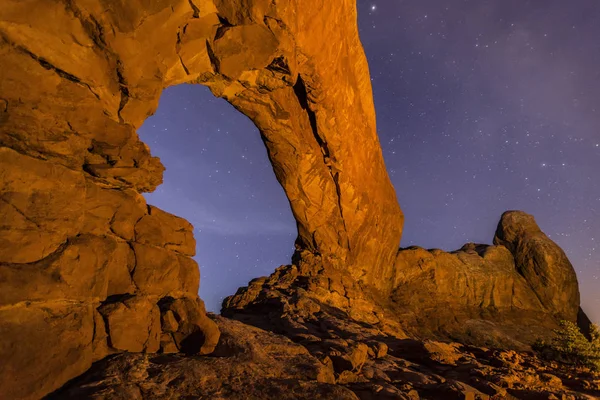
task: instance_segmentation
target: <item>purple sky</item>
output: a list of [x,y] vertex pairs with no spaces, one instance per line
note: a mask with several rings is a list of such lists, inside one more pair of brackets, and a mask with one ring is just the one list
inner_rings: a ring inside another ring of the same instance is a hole
[[[565,0],[370,1],[358,0],[359,25],[372,76],[379,134],[388,170],[406,216],[402,246],[416,245],[453,250],[470,241],[490,244],[501,212],[518,208],[535,215],[540,227],[567,252],[579,276],[583,307],[595,322],[600,322],[600,244],[600,129],[600,4],[595,0]],[[165,182],[156,192],[145,196],[148,202],[189,220],[195,226],[198,245],[196,259],[201,266],[201,295],[210,311],[218,311],[221,300],[254,277],[270,274],[278,265],[289,263],[295,237],[295,225],[286,198],[275,179],[258,132],[251,122],[222,99],[217,99],[203,86],[180,85],[164,91],[157,114],[146,121],[139,133],[166,166]]]

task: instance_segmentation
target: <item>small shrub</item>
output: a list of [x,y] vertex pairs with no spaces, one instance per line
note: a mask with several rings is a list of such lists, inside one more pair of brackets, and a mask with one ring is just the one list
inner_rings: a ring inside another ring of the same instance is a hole
[[579,367],[586,367],[594,371],[600,371],[600,328],[596,325],[592,325],[590,334],[591,340],[588,340],[581,332],[576,324],[569,321],[560,321],[561,328],[554,330],[555,336],[551,342],[547,343],[541,340],[536,341],[532,347],[537,352],[544,358]]

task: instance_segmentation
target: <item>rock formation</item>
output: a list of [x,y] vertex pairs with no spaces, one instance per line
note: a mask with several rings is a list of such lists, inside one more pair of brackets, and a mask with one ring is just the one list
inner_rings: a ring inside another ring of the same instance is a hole
[[[86,370],[92,362],[116,351],[137,351],[154,352],[174,348],[178,351],[188,351],[185,342],[193,339],[197,344],[193,352],[209,353],[218,341],[218,331],[214,323],[206,318],[203,304],[197,297],[199,282],[198,265],[190,258],[196,251],[190,223],[146,205],[144,200],[135,190],[114,188],[77,174],[64,167],[26,156],[8,148],[2,148],[0,160],[3,189],[2,195],[3,227],[0,278],[0,352],[3,362],[0,368],[2,398],[36,398]],[[164,321],[169,318],[178,320],[175,326],[167,327]]]
[[395,305],[395,315],[401,315],[409,327],[418,327],[416,333],[444,333],[456,340],[481,344],[524,348],[519,343],[530,344],[537,338],[544,336],[543,331],[550,332],[559,320],[577,321],[580,301],[577,278],[574,269],[563,251],[542,232],[532,216],[520,211],[508,211],[503,214],[499,223],[494,240],[495,246],[468,244],[453,253],[415,248],[400,250],[396,262],[396,278],[391,298]]
[[136,135],[136,129],[156,109],[161,91],[170,84],[197,83],[209,86],[214,94],[224,98],[253,120],[261,132],[277,177],[285,190],[298,225],[296,261],[307,260],[322,267],[345,269],[356,280],[385,290],[392,272],[393,258],[400,240],[403,217],[387,175],[377,137],[368,66],[357,34],[355,1],[330,2],[322,0],[279,3],[263,0],[157,0],[112,1],[108,0],[7,0],[0,4],[0,204],[0,335],[0,398],[37,398],[86,370],[93,361],[115,351],[184,350],[210,352],[219,337],[216,325],[204,317],[204,307],[197,297],[198,277],[191,226],[185,221],[146,205],[140,193],[154,190],[161,182],[163,167]]
[[[91,380],[111,377],[116,398],[175,396],[173,388],[196,395],[188,383],[201,377],[206,394],[226,390],[208,371],[213,368],[236,380],[250,370],[258,374],[229,387],[231,396],[254,396],[261,388],[279,393],[304,391],[327,398],[354,398],[358,392],[382,392],[359,380],[403,381],[382,375],[379,367],[361,373],[370,360],[384,359],[388,347],[395,349],[406,334],[435,338],[453,338],[480,345],[484,338],[472,332],[496,332],[497,344],[516,347],[527,345],[539,327],[552,326],[558,318],[576,319],[579,303],[575,276],[563,253],[541,233],[530,217],[519,214],[504,215],[493,247],[470,245],[455,253],[409,249],[398,251],[404,219],[384,166],[376,130],[368,67],[357,33],[355,0],[328,1],[210,0],[3,0],[0,5],[0,338],[0,398],[35,399],[54,391],[101,359]],[[253,120],[259,129],[277,178],[287,194],[299,231],[292,265],[279,268],[271,277],[258,279],[226,301],[223,314],[286,335],[303,346],[222,318],[209,319],[197,294],[199,278],[192,227],[188,222],[146,204],[140,193],[153,191],[162,181],[163,165],[138,138],[135,130],[155,111],[162,89],[180,83],[203,84]],[[98,386],[88,394],[68,387],[63,395],[104,397]],[[185,358],[182,354],[208,354],[216,348],[218,358]],[[272,346],[262,350],[255,338],[265,334]],[[386,383],[391,397],[405,389]],[[409,367],[395,359],[388,370]],[[418,376],[426,392],[432,378]],[[402,370],[395,377],[415,376],[414,372]],[[331,383],[359,385],[346,390]],[[280,363],[281,369],[269,371],[270,363]],[[560,297],[552,297],[557,288],[565,288]],[[155,352],[180,354],[167,356],[147,355]],[[219,326],[225,336],[219,345]],[[126,351],[146,354],[118,355]]]
[[[312,269],[301,264],[281,267],[270,277],[256,279],[224,301],[222,314],[292,337],[304,323],[297,321],[312,318],[326,308],[332,308],[347,314],[348,318],[376,326],[386,334],[434,339],[454,340],[475,345],[525,350],[536,340],[550,334],[561,319],[576,322],[581,319],[577,279],[572,266],[561,249],[540,230],[532,216],[520,211],[510,211],[503,214],[494,241],[501,243],[500,237],[510,239],[520,246],[487,245],[470,243],[451,253],[436,249],[429,250],[413,247],[398,251],[394,268],[393,290],[386,296],[356,282],[345,271]],[[539,287],[550,282],[557,293],[554,297],[540,298]],[[528,273],[524,266],[543,266],[538,273]],[[564,299],[558,303],[555,298]]]
[[577,278],[574,270],[563,250],[548,238],[540,229],[532,216],[521,212],[507,212],[503,214],[494,238],[494,243],[505,246],[513,254],[517,271],[524,277],[544,308],[559,318],[575,321],[578,312],[580,299]]

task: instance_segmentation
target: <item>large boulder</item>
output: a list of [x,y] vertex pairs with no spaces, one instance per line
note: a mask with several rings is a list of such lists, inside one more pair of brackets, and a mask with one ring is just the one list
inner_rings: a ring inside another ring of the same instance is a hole
[[178,351],[187,354],[211,354],[216,347],[220,337],[220,332],[216,324],[206,316],[204,303],[199,299],[195,298],[176,298],[166,297],[161,300],[159,304],[161,313],[162,328],[163,334],[163,353],[166,346],[173,344]]
[[413,321],[405,329],[421,336],[450,337],[466,342],[502,347],[525,348],[539,338],[547,337],[562,319],[577,321],[579,308],[579,294],[576,274],[564,251],[543,233],[532,216],[520,211],[507,211],[501,217],[494,239],[494,246],[468,243],[459,250],[450,253],[435,249],[427,250],[416,247],[399,250],[396,261],[396,274],[392,299],[396,313],[400,313],[405,321]]
[[196,251],[196,243],[193,234],[193,227],[189,222],[181,218],[165,212],[153,206],[149,206],[147,214],[141,217],[135,226],[135,241],[139,243],[151,245],[160,247],[189,256],[194,256]]
[[502,216],[494,238],[494,243],[507,247],[514,256],[516,269],[526,280],[546,310],[558,318],[573,321],[577,321],[580,299],[577,277],[574,269],[563,250],[546,235],[540,229],[533,216],[521,211],[507,211]]
[[132,246],[136,261],[136,267],[132,274],[132,278],[140,292],[158,296],[191,294],[194,295],[197,293],[200,279],[198,265],[194,260],[163,248],[145,245],[138,243],[133,243]]
[[118,351],[139,352],[155,352],[159,349],[161,328],[160,319],[160,311],[155,302],[150,299],[139,296],[129,296],[120,301],[104,303],[98,310],[103,317],[105,322],[109,340],[109,346]]

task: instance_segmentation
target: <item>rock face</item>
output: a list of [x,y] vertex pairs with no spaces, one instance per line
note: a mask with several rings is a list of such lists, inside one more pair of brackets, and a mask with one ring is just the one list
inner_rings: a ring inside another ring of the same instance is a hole
[[315,0],[278,3],[264,0],[135,0],[126,2],[107,0],[7,0],[0,3],[0,165],[0,333],[0,398],[37,398],[87,369],[95,359],[120,351],[181,351],[209,353],[218,339],[218,328],[204,316],[204,307],[196,297],[199,283],[192,228],[186,221],[147,205],[139,193],[153,191],[162,181],[163,166],[136,134],[136,130],[156,109],[162,88],[181,83],[202,83],[252,119],[259,128],[278,179],[287,194],[298,225],[295,262],[319,268],[344,270],[351,279],[382,291],[389,291],[395,254],[401,236],[403,217],[384,165],[376,133],[374,109],[367,63],[357,33],[355,2]]
[[580,296],[576,274],[564,251],[544,234],[535,222],[533,216],[517,211],[510,211],[503,214],[494,238],[494,243],[505,246],[514,255],[517,272],[525,278],[543,306],[550,312],[560,318],[575,321],[579,308]]
[[[135,130],[156,108],[161,91],[166,86],[182,83],[197,83],[209,86],[215,95],[223,97],[256,123],[264,140],[277,177],[286,192],[298,225],[298,258],[305,252],[320,255],[320,263],[349,269],[355,277],[376,286],[391,274],[391,262],[400,239],[403,218],[385,169],[375,129],[375,117],[367,64],[357,33],[355,3],[349,0],[333,5],[323,0],[277,4],[262,0],[238,2],[234,0],[204,1],[196,4],[187,0],[123,2],[92,0],[54,2],[8,0],[0,8],[0,31],[2,35],[2,146],[36,160],[23,162],[33,169],[64,168],[66,173],[48,172],[53,176],[76,180],[81,187],[88,180],[123,189],[128,188],[140,192],[153,190],[161,182],[163,166],[138,139]],[[64,210],[67,220],[63,221],[60,215],[48,215],[35,234],[48,236],[46,254],[56,248],[61,241],[77,233],[78,213]],[[32,251],[26,256],[24,231],[24,220],[18,230],[9,223],[2,250],[14,247],[14,262],[30,262],[41,256]],[[48,188],[59,204],[61,198],[73,193],[72,211],[83,209],[84,193],[73,182],[68,189]],[[34,172],[19,182],[52,181]],[[27,188],[6,187],[6,191],[26,192]],[[26,216],[37,222],[32,208]],[[52,202],[43,208],[56,209]],[[55,232],[58,223],[62,232]]]
[[[171,343],[160,338],[171,339],[178,352],[209,353],[216,344],[219,334],[215,324],[206,318],[203,304],[197,297],[199,282],[198,265],[189,257],[194,254],[193,239],[175,247],[167,232],[163,237],[156,233],[152,220],[170,221],[161,225],[163,230],[172,228],[174,237],[192,238],[191,228],[187,222],[164,212],[158,213],[147,207],[142,197],[133,191],[123,191],[101,185],[89,179],[81,185],[67,188],[81,191],[82,207],[76,226],[78,233],[68,237],[54,249],[49,241],[31,242],[39,252],[31,248],[26,257],[43,257],[36,261],[18,262],[18,252],[1,254],[11,260],[0,265],[0,354],[2,358],[0,398],[37,398],[88,369],[92,362],[114,352],[157,352]],[[54,186],[48,185],[48,192],[35,188],[30,196],[21,200],[20,193],[10,191],[4,199],[11,199],[4,204],[27,213],[26,202],[53,195]],[[161,326],[161,317],[172,309],[171,314],[179,325],[174,331]],[[23,161],[26,156],[10,153],[18,162],[14,170],[26,170],[29,160]],[[57,218],[53,211],[45,215],[40,210],[38,226],[44,226],[43,217]],[[65,199],[67,212],[74,212],[74,203]],[[19,234],[24,236],[35,233],[35,225]],[[183,343],[192,340],[197,344],[191,347]],[[101,203],[99,199],[111,199],[112,203]],[[60,218],[75,219],[73,213]],[[63,213],[58,207],[55,213]]]
[[415,247],[401,250],[396,261],[397,272],[395,288],[391,296],[395,315],[400,317],[409,332],[426,337],[448,337],[464,342],[494,347],[523,348],[540,336],[544,336],[543,331],[557,326],[555,318],[539,315],[544,309],[524,277],[517,272],[512,254],[503,246],[478,245],[471,243],[457,251],[449,253],[438,250],[427,250]]
[[[438,250],[426,250],[419,248],[402,249],[398,254],[396,262],[396,277],[391,298],[394,305],[394,313],[409,323],[406,329],[417,334],[449,336],[456,340],[498,347],[521,348],[555,328],[559,320],[584,321],[578,314],[580,301],[577,278],[573,267],[560,247],[543,233],[532,216],[520,211],[507,211],[501,217],[494,239],[495,246],[468,244],[458,251],[448,253]],[[585,323],[580,322],[585,332]]]
[[[346,314],[347,318],[376,326],[387,334],[438,340],[453,340],[480,346],[526,350],[537,339],[547,337],[562,319],[579,322],[585,330],[585,315],[580,311],[577,279],[573,268],[560,248],[543,234],[531,216],[522,212],[504,213],[497,229],[496,245],[467,243],[459,250],[450,253],[435,249],[431,250],[413,247],[398,251],[394,269],[393,290],[384,296],[368,287],[363,286],[343,271],[311,269],[312,263],[280,267],[271,277],[256,279],[223,302],[222,314],[290,336],[302,329],[302,321],[330,308]],[[562,302],[555,302],[548,291],[546,298],[539,296],[540,284],[549,282],[558,295]],[[500,244],[500,236],[519,244],[508,248]],[[540,267],[533,275],[525,268],[532,265]],[[525,221],[526,225],[520,226],[520,221]]]
[[[191,382],[204,381],[204,393],[225,393],[232,398],[256,398],[261,388],[280,398],[293,398],[303,390],[313,398],[357,398],[345,388],[326,386],[334,382],[351,386],[363,398],[415,398],[412,387],[398,385],[416,380],[425,394],[438,379],[393,360],[394,366],[366,369],[372,359],[383,359],[408,334],[434,338],[454,337],[477,344],[494,333],[495,343],[514,347],[525,346],[541,328],[551,326],[560,318],[576,320],[579,303],[575,275],[563,252],[540,232],[530,216],[516,213],[504,214],[493,246],[469,245],[454,254],[415,248],[398,251],[404,219],[387,175],[376,132],[374,109],[367,63],[358,37],[355,0],[311,0],[280,2],[265,0],[3,0],[0,4],[0,328],[0,399],[38,399],[88,369],[94,361],[112,355],[91,379],[102,383],[111,398],[198,396]],[[240,344],[236,335],[264,335],[218,319],[225,336],[216,352],[237,349],[223,358],[184,358],[181,354],[209,354],[218,345],[219,329],[197,295],[200,277],[194,257],[193,229],[188,222],[146,204],[140,193],[153,191],[162,181],[163,165],[137,137],[136,130],[155,110],[163,88],[180,83],[204,84],[254,121],[259,129],[277,178],[288,197],[298,229],[293,265],[281,267],[272,276],[255,280],[224,302],[224,314],[304,342],[302,348],[280,342],[249,359],[243,357],[261,346]],[[60,393],[77,398],[105,396],[86,388]],[[213,368],[239,381],[226,388]],[[447,392],[465,394],[464,383],[448,385]],[[361,376],[379,386],[362,386]],[[156,352],[180,354],[172,356],[147,355]],[[119,355],[124,352],[141,352],[147,354]]]

